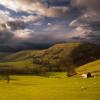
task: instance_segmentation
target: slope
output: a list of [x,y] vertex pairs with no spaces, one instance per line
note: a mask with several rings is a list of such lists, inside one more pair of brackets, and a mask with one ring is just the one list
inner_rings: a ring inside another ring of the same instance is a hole
[[100,75],[100,59],[98,60],[97,60],[93,62],[89,63],[79,67],[77,70],[77,72],[81,74],[84,73],[90,72],[97,75]]
[[[18,52],[16,53],[10,54],[4,57],[3,58],[2,56],[3,60],[1,60],[1,64],[0,65],[4,65],[3,66],[6,64],[7,66],[7,64],[14,67],[15,65],[15,69],[17,67],[23,67],[25,68],[26,66],[29,67],[32,65],[32,67],[39,68],[36,66],[41,66],[39,70],[42,71],[40,70],[51,71],[65,71],[72,68],[80,66],[93,61],[100,59],[100,46],[94,44],[86,43],[77,42],[75,43],[67,43],[57,44],[53,46],[48,49],[44,50],[36,50],[32,51],[32,50]],[[27,63],[30,62],[31,64],[31,65]]]

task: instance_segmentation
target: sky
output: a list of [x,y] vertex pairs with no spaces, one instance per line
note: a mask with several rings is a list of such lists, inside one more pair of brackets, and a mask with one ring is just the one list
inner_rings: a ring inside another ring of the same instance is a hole
[[52,45],[53,44],[64,42],[75,41],[86,41],[98,44],[100,44],[100,33],[99,35],[100,29],[100,1],[98,0],[0,0],[0,50],[1,52],[6,51],[15,51],[27,49],[41,49],[46,48]]

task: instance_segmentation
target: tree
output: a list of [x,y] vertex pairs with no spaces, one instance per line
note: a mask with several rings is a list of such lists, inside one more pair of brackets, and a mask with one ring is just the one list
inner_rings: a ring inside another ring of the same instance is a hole
[[75,68],[72,60],[69,56],[68,58],[65,57],[61,62],[62,66],[66,68],[68,78],[69,77],[70,77],[77,74],[75,70]]
[[6,81],[7,79],[7,83],[9,83],[10,79],[11,69],[9,65],[4,65],[2,67],[1,65],[0,71],[2,76]]

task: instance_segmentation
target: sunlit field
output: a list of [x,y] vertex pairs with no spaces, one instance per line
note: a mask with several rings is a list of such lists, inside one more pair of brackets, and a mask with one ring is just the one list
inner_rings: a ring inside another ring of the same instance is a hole
[[69,79],[66,75],[66,73],[52,73],[51,75],[46,77],[40,76],[10,76],[11,79],[9,83],[7,83],[7,80],[3,80],[1,77],[0,84],[0,100],[100,100],[100,76],[92,77],[87,79],[83,79],[79,76],[69,77]]

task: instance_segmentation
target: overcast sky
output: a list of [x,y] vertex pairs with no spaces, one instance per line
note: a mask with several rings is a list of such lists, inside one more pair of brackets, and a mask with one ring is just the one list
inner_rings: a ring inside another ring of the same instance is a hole
[[74,40],[81,40],[90,41],[96,43],[100,43],[99,38],[100,40],[100,33],[99,35],[100,29],[100,4],[100,0],[0,0],[0,46],[1,50],[0,51],[4,51],[7,47],[8,48],[10,49],[8,51],[12,49],[16,50],[25,49],[35,49],[49,47],[49,45],[53,44],[54,43],[67,41]]

